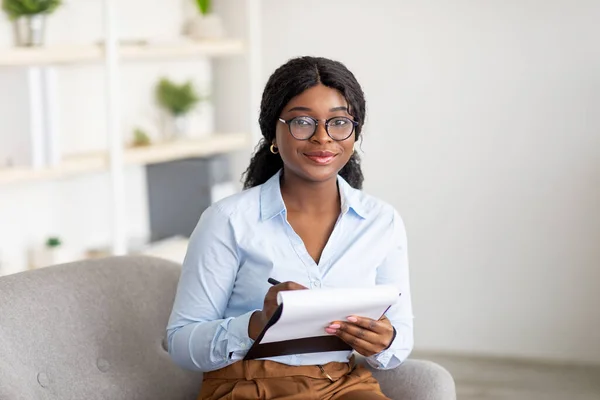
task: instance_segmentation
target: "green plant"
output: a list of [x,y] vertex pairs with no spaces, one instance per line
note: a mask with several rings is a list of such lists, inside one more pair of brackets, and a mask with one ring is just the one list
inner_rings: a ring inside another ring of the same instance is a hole
[[62,0],[2,0],[2,9],[6,12],[10,19],[14,20],[20,17],[44,13],[49,15],[53,12],[62,4]]
[[148,135],[145,131],[140,128],[136,128],[134,131],[133,146],[147,146],[151,144],[151,141]]
[[47,239],[46,243],[46,247],[51,248],[53,248],[60,247],[62,244],[61,240],[57,237],[51,237]]
[[176,116],[186,114],[194,108],[201,99],[195,90],[191,81],[180,84],[175,83],[163,77],[159,82],[156,88],[156,94],[158,103],[163,107]]
[[200,12],[202,15],[206,15],[210,13],[212,7],[211,6],[211,0],[196,0],[196,3]]

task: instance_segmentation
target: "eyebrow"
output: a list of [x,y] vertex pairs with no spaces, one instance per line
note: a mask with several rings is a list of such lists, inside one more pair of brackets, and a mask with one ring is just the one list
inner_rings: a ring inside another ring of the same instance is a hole
[[[297,111],[309,111],[307,112],[313,111],[313,110],[307,107],[299,106],[289,109],[288,112]],[[348,111],[348,107],[344,106],[340,106],[338,107],[334,107],[329,110],[330,112],[343,111]]]

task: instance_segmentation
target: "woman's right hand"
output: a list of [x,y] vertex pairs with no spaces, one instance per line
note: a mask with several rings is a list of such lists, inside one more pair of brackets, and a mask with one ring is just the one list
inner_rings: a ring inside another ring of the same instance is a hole
[[283,282],[270,288],[265,296],[262,310],[254,312],[250,319],[248,330],[249,336],[251,339],[256,340],[278,307],[277,300],[277,295],[280,291],[299,290],[305,290],[307,288],[295,282]]

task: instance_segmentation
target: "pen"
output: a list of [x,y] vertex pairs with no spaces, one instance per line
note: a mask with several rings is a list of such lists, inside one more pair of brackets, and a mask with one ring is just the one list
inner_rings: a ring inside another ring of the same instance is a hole
[[277,285],[281,283],[281,282],[278,281],[272,278],[268,278],[268,283],[272,284],[273,285]]

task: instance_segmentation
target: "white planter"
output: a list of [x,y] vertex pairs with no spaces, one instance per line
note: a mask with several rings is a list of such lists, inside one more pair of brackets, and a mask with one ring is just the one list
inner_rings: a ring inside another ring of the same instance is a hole
[[72,262],[78,260],[80,257],[71,249],[63,245],[56,247],[46,247],[32,251],[31,268],[40,268]]
[[185,30],[187,35],[194,40],[200,40],[219,39],[225,37],[225,32],[221,18],[216,14],[210,14],[206,15],[199,15],[189,21]]
[[14,21],[15,43],[18,46],[41,46],[44,44],[44,40],[46,20],[46,14],[35,14],[33,15],[21,17]]
[[172,115],[165,112],[164,126],[165,140],[170,141],[184,139],[189,137],[190,125],[189,116],[185,114],[183,115]]
[[187,115],[177,115],[179,116],[174,116],[173,121],[173,135],[175,139],[184,138],[189,135],[189,119]]

